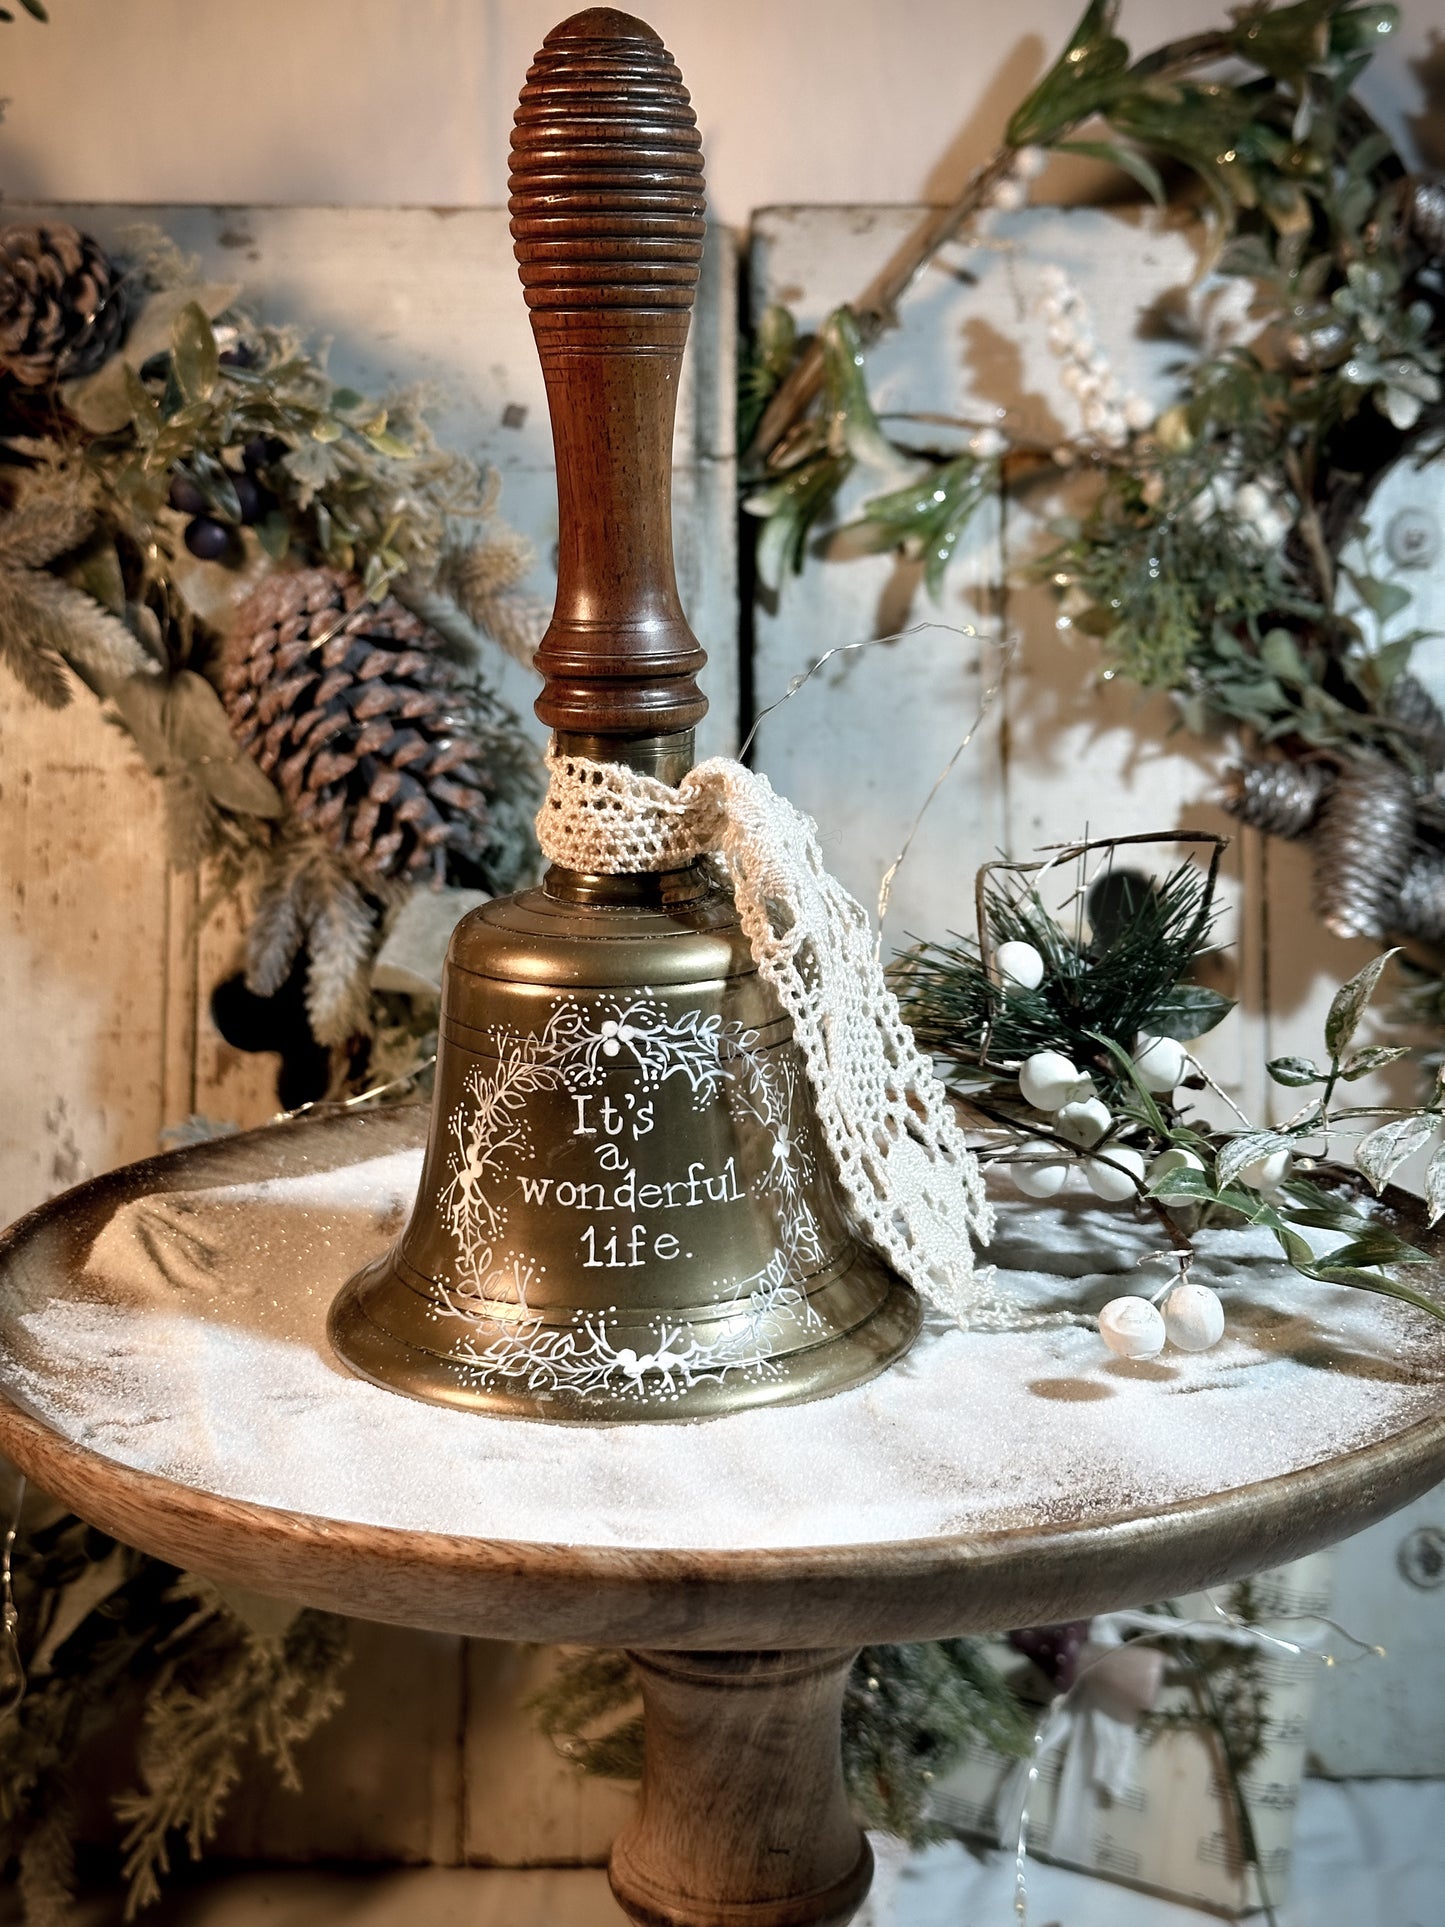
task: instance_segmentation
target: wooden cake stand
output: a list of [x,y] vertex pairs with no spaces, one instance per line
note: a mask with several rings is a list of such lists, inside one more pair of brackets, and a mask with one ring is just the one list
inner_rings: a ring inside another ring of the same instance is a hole
[[[598,1431],[424,1407],[348,1377],[325,1356],[324,1309],[351,1264],[382,1247],[419,1168],[426,1113],[413,1108],[290,1125],[185,1150],[95,1180],[30,1214],[0,1242],[0,1446],[36,1483],[100,1529],[163,1559],[230,1583],[360,1617],[464,1635],[625,1646],[638,1662],[646,1708],[646,1766],[640,1811],[614,1845],[611,1880],[625,1912],[648,1927],[814,1927],[851,1920],[870,1884],[871,1854],[843,1794],[839,1725],[843,1685],[857,1647],[1079,1618],[1214,1584],[1306,1553],[1363,1527],[1445,1476],[1445,1370],[1419,1315],[1356,1293],[1349,1298],[1352,1342],[1332,1352],[1327,1321],[1281,1320],[1301,1376],[1340,1371],[1329,1387],[1385,1374],[1398,1349],[1403,1405],[1388,1397],[1350,1449],[1317,1456],[1317,1407],[1306,1397],[1278,1399],[1268,1449],[1288,1471],[1231,1488],[1227,1463],[1209,1466],[1210,1489],[1144,1510],[1104,1504],[1081,1481],[1076,1516],[887,1539],[839,1545],[830,1492],[807,1493],[820,1544],[771,1545],[764,1516],[755,1547],[574,1542],[579,1501],[564,1468],[544,1479],[525,1537],[489,1533],[484,1477],[475,1531],[436,1532],[287,1509],[228,1490],[263,1474],[228,1471],[225,1444],[202,1446],[174,1476],[138,1469],[149,1428],[185,1419],[174,1359],[181,1341],[223,1362],[226,1410],[192,1433],[242,1436],[295,1353],[330,1398],[367,1401],[381,1453],[389,1414],[400,1413],[479,1464],[553,1463],[560,1448],[597,1449]],[[683,1445],[728,1466],[740,1425],[769,1424],[782,1444],[879,1395],[867,1386],[819,1403],[678,1426],[603,1428],[647,1437],[659,1463]],[[1084,1404],[1052,1403],[1062,1452],[1102,1391],[1080,1386]],[[883,1381],[903,1411],[910,1397],[907,1365]],[[172,1308],[160,1325],[155,1281],[170,1265]],[[1039,1333],[1005,1341],[1038,1366]],[[1169,1397],[1168,1383],[1144,1381],[1140,1397]],[[1221,1400],[1248,1395],[1223,1371]],[[1277,1346],[1266,1370],[1297,1368]],[[247,1323],[270,1335],[248,1350]]]

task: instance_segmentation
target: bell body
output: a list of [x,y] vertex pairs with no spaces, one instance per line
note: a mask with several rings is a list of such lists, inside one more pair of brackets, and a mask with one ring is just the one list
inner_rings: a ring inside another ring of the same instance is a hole
[[446,965],[431,1132],[416,1208],[396,1247],[350,1280],[331,1310],[331,1341],[352,1370],[391,1389],[460,1407],[566,1421],[692,1418],[823,1395],[872,1376],[909,1345],[920,1324],[917,1297],[852,1231],[818,1127],[804,1065],[787,1019],[756,970],[727,891],[702,878],[682,901],[628,904],[563,901],[541,889],[486,904],[459,923]]

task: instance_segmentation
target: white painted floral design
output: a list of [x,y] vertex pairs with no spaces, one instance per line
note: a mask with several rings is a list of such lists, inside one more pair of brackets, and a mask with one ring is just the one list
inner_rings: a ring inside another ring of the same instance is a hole
[[[773,1343],[790,1324],[821,1329],[823,1322],[798,1282],[827,1261],[821,1232],[807,1199],[816,1161],[806,1133],[795,1130],[805,1093],[791,1052],[760,1050],[757,1031],[695,1010],[673,1018],[657,1000],[642,995],[613,1002],[559,1000],[540,1033],[492,1032],[496,1058],[473,1069],[447,1123],[450,1173],[440,1204],[456,1253],[455,1278],[439,1281],[433,1316],[458,1323],[449,1356],[472,1381],[523,1384],[533,1395],[605,1393],[628,1402],[670,1402],[694,1385],[740,1371],[759,1378],[777,1374]],[[635,1317],[577,1312],[567,1326],[547,1325],[527,1307],[537,1267],[506,1243],[508,1177],[534,1157],[529,1099],[540,1090],[580,1093],[594,1088],[621,1063],[633,1068],[643,1088],[682,1077],[698,1110],[722,1094],[735,1116],[760,1124],[771,1137],[772,1155],[752,1187],[772,1201],[779,1225],[780,1246],[762,1272],[737,1284],[719,1280],[717,1299],[735,1304],[737,1315],[720,1335],[705,1341],[677,1322],[659,1322],[649,1352],[621,1340],[635,1334]],[[498,1302],[515,1298],[515,1312]]]

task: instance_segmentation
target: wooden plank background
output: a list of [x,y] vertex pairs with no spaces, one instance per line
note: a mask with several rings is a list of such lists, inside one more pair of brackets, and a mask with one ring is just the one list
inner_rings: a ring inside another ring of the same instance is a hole
[[[894,889],[886,944],[971,927],[973,871],[992,855],[1080,835],[1174,826],[1232,829],[1211,801],[1219,754],[1172,730],[1171,704],[1099,677],[1094,645],[1059,628],[1048,590],[1020,583],[1018,566],[1071,497],[1066,480],[1048,496],[981,515],[934,611],[912,570],[889,556],[815,561],[755,618],[752,677],[761,709],[831,648],[928,621],[921,634],[839,656],[762,725],[756,761],[820,822],[831,864],[866,902],[987,694],[987,714],[925,817]],[[84,690],[61,716],[38,709],[0,676],[0,997],[12,1021],[0,1109],[0,1222],[85,1175],[155,1150],[159,1131],[195,1111],[247,1125],[272,1113],[271,1062],[229,1051],[205,1015],[209,988],[235,965],[239,926],[229,910],[197,929],[198,884],[165,870],[157,787]],[[207,279],[241,279],[261,312],[332,337],[336,377],[373,390],[424,377],[437,393],[442,437],[503,469],[502,511],[538,545],[537,592],[550,587],[555,508],[544,398],[500,210],[64,209],[107,241],[145,219],[200,256]],[[347,1713],[313,1742],[307,1792],[298,1800],[252,1789],[232,1809],[225,1845],[237,1852],[541,1864],[600,1859],[628,1796],[578,1778],[533,1732],[523,1705],[549,1661],[522,1649],[438,1640],[363,1628]],[[881,407],[1010,419],[1054,436],[1074,420],[1038,316],[1041,268],[1056,261],[1076,278],[1127,386],[1162,394],[1176,348],[1139,325],[1197,274],[1196,237],[1174,216],[1036,210],[1004,221],[986,255],[944,257],[907,300],[904,327],[876,349],[869,368]],[[1230,1094],[1257,1115],[1269,1100],[1264,1058],[1315,1049],[1330,988],[1370,953],[1326,938],[1309,912],[1305,853],[1238,836],[1226,865],[1230,951],[1221,979],[1243,1008],[1207,1045],[1208,1067]],[[732,445],[734,257],[728,236],[713,233],[681,400],[675,498],[684,599],[711,657],[705,754],[737,745],[740,677]],[[1350,1576],[1396,1570],[1407,1533],[1445,1526],[1445,1503],[1434,1494],[1398,1529],[1389,1522],[1357,1541],[1343,1561],[1342,1593],[1391,1616],[1389,1673],[1348,1668],[1328,1681],[1325,1756],[1333,1770],[1445,1771],[1438,1716],[1402,1739],[1373,1709],[1385,1702],[1445,1707],[1445,1668],[1419,1588],[1361,1589]],[[917,209],[766,210],[753,227],[750,304],[783,299],[808,326],[855,292],[910,231]],[[1442,510],[1438,478],[1409,472],[1386,483],[1377,520],[1405,505]],[[1415,574],[1420,621],[1445,620],[1445,565]],[[524,671],[503,663],[499,678],[516,708],[528,713],[533,689]],[[1445,660],[1427,644],[1420,658],[1438,688]],[[846,506],[854,506],[883,479],[859,476]]]

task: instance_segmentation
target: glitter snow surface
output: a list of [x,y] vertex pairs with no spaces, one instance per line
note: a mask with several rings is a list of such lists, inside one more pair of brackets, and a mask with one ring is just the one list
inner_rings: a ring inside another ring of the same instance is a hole
[[[1246,1231],[1215,1235],[1195,1272],[1226,1295],[1229,1330],[1214,1351],[1135,1364],[1110,1358],[1093,1331],[1064,1326],[995,1335],[931,1326],[904,1361],[867,1386],[807,1405],[742,1413],[705,1423],[567,1427],[463,1413],[410,1401],[353,1378],[330,1357],[324,1334],[325,1311],[342,1280],[395,1236],[411,1206],[420,1169],[419,1149],[299,1177],[145,1196],[121,1205],[95,1237],[64,1299],[49,1295],[53,1264],[16,1265],[0,1306],[0,1383],[63,1434],[121,1463],[216,1493],[336,1519],[503,1539],[651,1547],[797,1547],[947,1536],[1170,1504],[1302,1468],[1436,1412],[1445,1397],[1445,1341],[1423,1316],[1368,1294],[1313,1285],[1281,1266],[1267,1237]],[[1154,1288],[1164,1273],[1134,1263],[1157,1244],[1157,1229],[1095,1203],[1005,1205],[991,1257],[1023,1310],[1068,1306],[1092,1312],[1121,1291]]]

